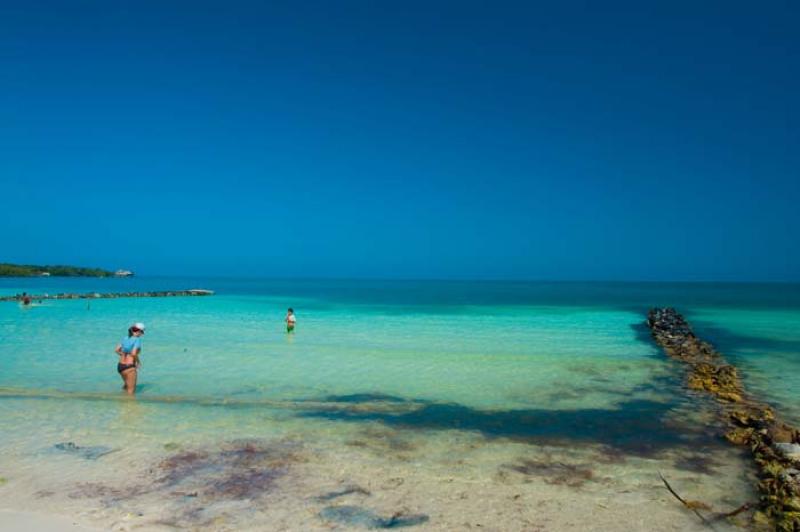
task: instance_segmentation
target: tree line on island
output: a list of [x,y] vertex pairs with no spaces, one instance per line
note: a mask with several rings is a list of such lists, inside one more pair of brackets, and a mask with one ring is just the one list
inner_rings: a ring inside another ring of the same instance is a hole
[[6,263],[0,263],[0,277],[32,277],[47,276],[70,277],[109,277],[132,276],[132,272],[120,270],[114,272],[97,268],[91,268],[60,265],[21,265]]

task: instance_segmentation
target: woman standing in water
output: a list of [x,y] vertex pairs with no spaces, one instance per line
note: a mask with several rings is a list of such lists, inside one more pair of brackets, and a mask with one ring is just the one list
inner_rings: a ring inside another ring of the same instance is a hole
[[128,336],[122,340],[114,351],[120,356],[117,369],[124,383],[123,388],[129,395],[134,395],[137,381],[137,376],[138,368],[141,364],[139,358],[142,344],[141,339],[145,331],[145,327],[143,323],[136,323],[128,329]]

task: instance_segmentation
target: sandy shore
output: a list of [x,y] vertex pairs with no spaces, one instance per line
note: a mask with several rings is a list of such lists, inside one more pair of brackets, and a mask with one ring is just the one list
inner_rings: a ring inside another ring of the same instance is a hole
[[[61,461],[58,475],[38,464],[8,470],[10,481],[0,491],[4,504],[15,511],[0,510],[0,530],[20,531],[159,530],[359,530],[388,527],[395,520],[407,521],[408,530],[431,531],[467,530],[506,531],[616,530],[703,531],[705,526],[670,495],[657,477],[660,470],[685,497],[711,503],[716,511],[731,510],[752,496],[733,451],[721,447],[706,453],[711,469],[702,473],[702,464],[676,467],[685,457],[683,452],[668,452],[656,458],[609,456],[601,447],[553,447],[489,441],[471,434],[430,434],[425,437],[373,426],[343,446],[318,446],[282,439],[181,446],[148,458],[141,457],[119,462],[139,464],[135,471],[107,467],[103,460],[74,462],[87,468],[65,468],[69,461]],[[735,528],[725,521],[715,523],[719,531]]]
[[74,519],[68,517],[50,514],[46,514],[8,510],[0,510],[0,530],[7,532],[28,532],[32,531],[43,532],[63,532],[67,531],[76,532],[91,532],[101,530],[97,528],[92,528],[82,524],[77,523]]

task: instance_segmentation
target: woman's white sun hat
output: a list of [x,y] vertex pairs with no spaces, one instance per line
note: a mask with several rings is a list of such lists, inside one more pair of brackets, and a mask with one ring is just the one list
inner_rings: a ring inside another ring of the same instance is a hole
[[143,324],[144,323],[138,322],[134,324],[133,327],[139,330],[144,331],[145,329],[145,325]]

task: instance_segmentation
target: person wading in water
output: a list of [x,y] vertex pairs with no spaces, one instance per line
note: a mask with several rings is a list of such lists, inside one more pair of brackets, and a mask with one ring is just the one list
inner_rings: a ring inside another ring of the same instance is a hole
[[296,318],[293,309],[289,308],[286,316],[285,321],[287,325],[287,333],[293,332],[296,324]]
[[141,338],[145,332],[145,327],[143,323],[136,323],[128,329],[128,336],[122,340],[115,350],[119,356],[119,360],[117,370],[123,381],[123,389],[129,395],[134,395],[136,389],[138,369],[141,364],[139,357],[141,352],[142,344]]

